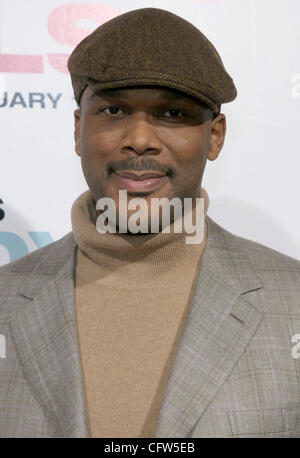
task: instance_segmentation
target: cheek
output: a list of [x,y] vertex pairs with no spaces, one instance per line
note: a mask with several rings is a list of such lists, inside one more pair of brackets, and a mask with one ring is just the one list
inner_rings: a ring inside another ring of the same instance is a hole
[[189,170],[194,168],[199,169],[200,166],[205,162],[207,153],[207,147],[203,137],[192,135],[181,135],[172,139],[172,146],[170,146],[170,151],[172,151],[172,156],[178,167],[184,171],[184,169]]
[[96,159],[102,160],[105,158],[110,157],[116,148],[120,143],[120,135],[117,131],[103,128],[103,126],[91,119],[87,116],[84,121],[81,127],[80,142],[81,151],[83,155],[87,155]]
[[193,161],[197,157],[201,156],[206,153],[207,145],[207,137],[204,126],[199,126],[187,127],[183,127],[176,129],[170,129],[161,133],[161,140],[173,155],[175,160],[186,162]]
[[170,146],[178,173],[178,177],[176,185],[178,192],[184,188],[189,195],[196,188],[199,186],[199,181],[202,177],[206,163],[208,146],[207,135],[205,131],[198,128],[191,128],[184,132],[180,132],[176,137],[174,136],[172,140],[172,146]]

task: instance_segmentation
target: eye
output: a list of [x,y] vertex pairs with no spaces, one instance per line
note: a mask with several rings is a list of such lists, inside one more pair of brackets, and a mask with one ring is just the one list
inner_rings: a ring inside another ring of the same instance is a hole
[[[121,114],[118,111],[118,110],[123,111],[117,106],[115,106],[111,105],[100,109],[99,110],[98,112],[102,112],[107,114],[110,115],[114,115]],[[106,111],[107,110],[109,111]]]
[[[174,118],[179,119],[183,117],[184,117],[185,114],[181,111],[176,109],[169,109],[163,112],[165,113],[169,112],[170,114],[170,116],[165,116],[168,118]],[[179,114],[180,116],[177,115]]]

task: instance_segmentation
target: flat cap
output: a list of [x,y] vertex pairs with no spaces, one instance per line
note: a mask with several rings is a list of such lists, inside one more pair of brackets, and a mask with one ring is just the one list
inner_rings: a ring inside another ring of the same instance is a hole
[[196,27],[186,20],[168,11],[156,8],[142,8],[122,14],[106,22],[97,28],[77,45],[70,56],[68,62],[68,66],[74,91],[75,98],[78,104],[85,88],[89,85],[96,85],[97,89],[102,89],[150,85],[161,86],[176,89],[195,98],[212,109],[215,114],[219,113],[221,104],[236,99],[237,91],[232,79],[227,72],[218,53],[212,44]]

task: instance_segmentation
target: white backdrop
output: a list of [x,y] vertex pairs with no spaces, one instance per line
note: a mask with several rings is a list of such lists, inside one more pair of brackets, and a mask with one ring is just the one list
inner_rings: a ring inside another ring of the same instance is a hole
[[0,123],[1,134],[0,193],[0,266],[59,238],[71,230],[70,209],[77,196],[87,189],[79,159],[74,150],[73,123],[73,111],[76,107],[69,75],[66,69],[66,61],[76,44],[99,25],[117,15],[137,8],[154,7],[168,10],[190,21],[210,39],[219,52],[227,70],[233,78],[238,90],[238,97],[234,102],[223,105],[222,112],[227,116],[227,136],[221,155],[216,161],[207,163],[203,184],[210,197],[209,215],[222,226],[238,235],[254,240],[300,260],[299,214],[300,192],[300,130],[299,126],[300,88],[300,2],[296,0],[224,0],[96,1],[92,3],[76,0],[0,0]]

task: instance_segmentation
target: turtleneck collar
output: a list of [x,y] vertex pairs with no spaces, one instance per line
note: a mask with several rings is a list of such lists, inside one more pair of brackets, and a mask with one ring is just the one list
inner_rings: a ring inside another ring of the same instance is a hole
[[[109,288],[113,291],[122,290],[136,290],[137,286],[142,292],[149,288],[162,288],[171,287],[175,289],[183,282],[184,278],[192,276],[200,258],[206,242],[207,226],[205,222],[204,238],[200,244],[186,244],[185,237],[190,234],[172,232],[173,224],[170,225],[170,232],[163,232],[141,235],[130,235],[114,233],[100,234],[96,228],[97,210],[90,189],[78,197],[71,208],[71,218],[74,237],[78,246],[77,255],[77,278],[85,279],[85,283],[94,283]],[[208,197],[206,192],[202,187],[199,196],[204,198],[205,216],[208,208]],[[195,206],[193,212],[193,221],[196,221]]]
[[[170,224],[170,232],[160,232],[151,234],[139,235],[132,235],[113,233],[100,234],[96,227],[96,220],[99,213],[96,209],[96,204],[94,199],[90,190],[87,190],[78,197],[72,205],[71,214],[71,220],[74,237],[80,250],[84,252],[96,261],[98,253],[108,254],[113,257],[130,257],[131,260],[140,259],[153,251],[163,247],[169,244],[177,247],[182,244],[185,244],[185,237],[194,234],[187,234],[184,230],[179,233],[173,232],[174,226],[174,222]],[[209,199],[207,193],[204,188],[201,188],[199,196],[204,198],[204,210],[206,215],[209,203]],[[193,221],[195,221],[195,211],[196,207],[193,208]],[[193,244],[187,246],[196,246]]]

